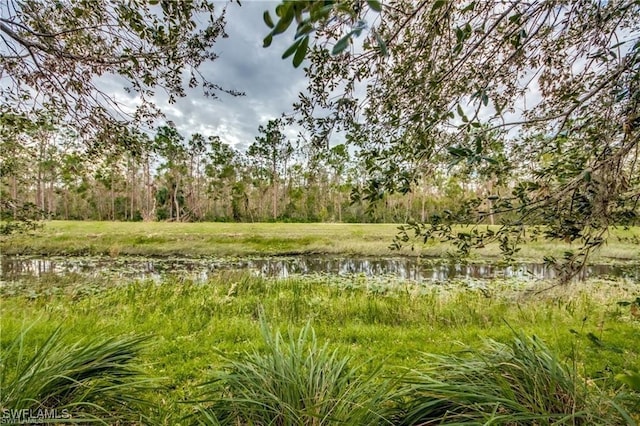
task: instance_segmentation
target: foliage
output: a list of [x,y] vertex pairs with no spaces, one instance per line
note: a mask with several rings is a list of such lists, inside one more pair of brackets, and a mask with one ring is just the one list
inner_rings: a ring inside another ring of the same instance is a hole
[[18,201],[4,198],[0,199],[0,236],[6,236],[17,233],[26,233],[40,228],[43,225],[38,221],[42,212],[30,203],[23,204]]
[[[640,413],[640,373],[637,371],[632,371],[628,370],[615,376],[617,380],[622,383],[627,387],[616,394],[616,400],[631,413]],[[631,419],[628,424],[634,424]]]
[[272,217],[275,221],[277,217],[278,185],[282,175],[286,175],[287,171],[287,163],[291,159],[293,152],[293,147],[284,134],[284,122],[280,119],[275,119],[268,122],[266,127],[260,125],[258,130],[261,135],[255,138],[255,141],[247,148],[247,158],[253,163],[256,180],[268,180],[272,193]]
[[603,394],[578,376],[574,367],[565,366],[538,338],[516,335],[511,346],[488,340],[485,350],[471,350],[464,355],[427,356],[424,360],[425,366],[412,372],[402,379],[404,383],[403,393],[409,399],[403,424],[431,424],[445,420],[450,424],[623,424],[623,416],[630,417],[626,412],[617,413],[612,405],[602,406],[598,397],[606,398]]
[[266,177],[272,185],[283,172],[286,168],[286,164],[293,154],[293,148],[284,134],[284,122],[280,119],[275,119],[268,122],[266,127],[260,125],[258,130],[261,135],[257,137],[247,150],[247,156],[252,160],[256,162],[258,173],[266,176]]
[[[122,126],[132,120],[148,121],[161,114],[152,101],[157,89],[162,87],[168,94],[170,102],[186,94],[184,81],[190,88],[202,85],[206,94],[213,96],[222,91],[236,95],[240,93],[222,88],[204,77],[198,69],[203,64],[218,57],[211,49],[218,38],[226,36],[224,12],[215,15],[213,2],[205,0],[177,2],[163,0],[118,2],[100,1],[43,2],[35,0],[11,0],[0,6],[0,25],[1,43],[0,72],[7,80],[0,93],[3,108],[19,115],[43,108],[54,110],[75,126],[80,133],[95,137],[94,142],[115,145]],[[99,82],[99,76],[117,75],[127,82],[126,90],[138,99],[129,109],[114,98]]]
[[296,337],[290,329],[288,338],[284,338],[279,332],[270,330],[263,318],[261,328],[266,352],[253,352],[237,358],[227,358],[227,363],[212,381],[203,384],[203,408],[199,409],[198,417],[201,424],[259,424],[304,425],[353,424],[365,425],[385,424],[385,402],[388,397],[386,385],[380,379],[380,367],[375,367],[365,375],[360,369],[350,366],[352,361],[349,357],[318,343],[315,333],[308,323]]
[[[360,163],[351,157],[345,144],[328,149],[301,149],[298,155],[287,138],[282,120],[274,120],[258,129],[260,134],[245,153],[224,143],[219,136],[207,136],[196,133],[186,139],[170,124],[157,127],[153,137],[134,129],[118,129],[117,145],[98,152],[87,148],[79,134],[60,122],[60,117],[43,115],[33,122],[10,114],[0,116],[0,149],[0,198],[13,200],[18,209],[23,204],[33,203],[42,211],[41,218],[116,220],[164,220],[197,221],[207,220],[262,221],[273,220],[302,221],[392,222],[431,212],[433,204],[456,205],[456,200],[438,192],[436,182],[423,182],[424,193],[417,197],[392,196],[380,201],[376,214],[367,211],[357,203],[350,206],[349,193],[367,176]],[[1,206],[0,215],[12,215],[16,210]],[[17,122],[25,124],[19,131]]]
[[[423,177],[445,168],[475,177],[478,195],[454,209],[440,213],[419,226],[411,226],[404,230],[417,237],[460,240],[462,254],[491,240],[500,240],[508,256],[525,233],[522,223],[545,225],[538,230],[539,237],[580,243],[581,250],[566,253],[567,278],[581,268],[590,252],[603,244],[609,225],[638,223],[640,186],[637,158],[640,138],[640,4],[635,0],[604,2],[526,2],[476,1],[452,2],[437,0],[418,2],[400,0],[381,3],[360,1],[282,2],[276,7],[277,23],[265,12],[265,23],[272,28],[264,44],[296,22],[294,66],[307,56],[309,85],[296,106],[301,123],[311,132],[328,135],[335,128],[346,129],[347,139],[359,147],[368,167],[368,184],[364,189],[364,199],[377,200],[389,192],[407,192]],[[473,234],[461,235],[451,231],[451,223],[475,223],[498,214],[503,226],[498,232],[487,233],[477,228]],[[368,26],[367,36],[363,40],[356,38]]]
[[145,391],[157,388],[157,384],[145,375],[136,364],[136,360],[148,341],[147,337],[135,336],[116,338],[95,337],[70,344],[59,328],[49,335],[41,345],[35,347],[29,335],[29,329],[24,329],[11,340],[3,340],[0,368],[0,404],[3,408],[3,423],[6,412],[16,413],[20,410],[30,410],[35,413],[42,410],[53,412],[62,417],[56,421],[74,423],[79,421],[112,424],[123,421],[134,422],[142,420],[142,414],[150,405],[143,395]]

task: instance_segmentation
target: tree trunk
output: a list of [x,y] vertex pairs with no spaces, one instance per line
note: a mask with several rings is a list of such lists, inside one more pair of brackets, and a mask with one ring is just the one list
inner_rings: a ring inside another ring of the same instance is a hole
[[12,205],[12,209],[13,219],[16,220],[17,218],[17,197],[18,199],[17,192],[17,180],[14,174],[11,177],[11,192],[13,201]]
[[277,183],[274,179],[274,182],[272,186],[272,193],[273,191],[272,198],[272,215],[274,220],[278,219],[277,218]]
[[173,194],[173,201],[175,206],[176,220],[178,222],[180,222],[181,218],[180,217],[180,208],[178,199],[179,183],[179,178],[177,178],[175,184],[175,188]]

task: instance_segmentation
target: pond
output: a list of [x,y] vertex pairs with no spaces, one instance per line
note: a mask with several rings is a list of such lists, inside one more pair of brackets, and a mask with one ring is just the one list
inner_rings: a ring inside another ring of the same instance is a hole
[[[186,274],[200,281],[205,281],[211,275],[223,270],[245,270],[260,276],[284,278],[295,275],[321,274],[377,276],[387,275],[404,280],[437,282],[455,278],[491,279],[496,278],[515,278],[527,280],[550,279],[556,277],[556,270],[541,263],[522,263],[507,265],[486,263],[480,264],[453,264],[444,260],[423,260],[415,258],[367,257],[342,257],[318,255],[310,256],[234,259],[222,259],[218,258],[202,259],[185,258],[179,259],[128,257],[51,257],[47,258],[2,256],[0,260],[0,280],[5,281],[14,281],[22,278],[37,277],[47,274],[62,275],[73,273],[89,276],[102,276],[107,275],[135,279],[160,279],[164,276],[174,274]],[[640,280],[640,263],[626,265],[592,265],[585,268],[581,277],[612,276]]]

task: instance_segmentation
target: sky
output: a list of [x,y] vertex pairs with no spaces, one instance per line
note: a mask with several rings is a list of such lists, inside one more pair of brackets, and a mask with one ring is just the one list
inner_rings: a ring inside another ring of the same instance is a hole
[[[292,111],[292,104],[297,101],[299,92],[304,91],[307,81],[303,70],[304,64],[296,69],[291,63],[291,57],[283,61],[282,54],[293,41],[293,29],[276,37],[269,48],[263,48],[263,39],[270,31],[263,21],[263,14],[266,9],[272,12],[280,1],[252,0],[241,0],[242,5],[221,1],[216,3],[221,8],[226,8],[228,38],[218,40],[213,49],[220,57],[214,61],[204,64],[200,69],[207,79],[225,88],[244,92],[246,96],[234,97],[221,92],[217,100],[205,97],[201,88],[189,89],[187,97],[181,98],[174,104],[170,104],[161,96],[156,97],[157,104],[166,115],[166,120],[173,122],[180,133],[187,138],[195,132],[208,136],[218,135],[223,142],[245,151],[258,134],[258,126]],[[296,140],[298,128],[289,128],[285,130],[290,140]],[[539,93],[528,93],[529,101],[539,99]],[[521,113],[517,112],[514,117],[519,118]],[[487,118],[493,113],[487,110]]]
[[[262,48],[263,40],[269,31],[262,18],[264,10],[274,10],[277,1],[242,0],[240,7],[237,3],[218,2],[219,7],[227,9],[227,38],[218,40],[213,48],[220,58],[205,64],[199,69],[207,79],[225,88],[244,92],[246,96],[234,97],[221,92],[217,100],[205,97],[201,88],[190,89],[187,96],[170,105],[161,95],[156,98],[157,104],[174,124],[180,133],[187,138],[195,132],[208,136],[219,135],[222,141],[242,150],[246,149],[258,134],[258,125],[266,125],[267,121],[292,111],[292,104],[298,99],[298,93],[306,87],[306,80],[302,66],[297,69],[292,66],[290,58],[286,60],[281,59],[282,53],[293,41],[292,30],[276,38],[270,48]],[[288,128],[288,135],[292,140],[297,136],[297,130]]]

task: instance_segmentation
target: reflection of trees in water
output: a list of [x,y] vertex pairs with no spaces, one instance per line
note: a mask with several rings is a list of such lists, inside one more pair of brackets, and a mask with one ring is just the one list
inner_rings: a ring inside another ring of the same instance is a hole
[[[73,273],[94,276],[104,273],[110,273],[132,278],[159,278],[164,275],[186,273],[205,281],[210,274],[220,270],[232,269],[249,271],[265,277],[279,277],[284,278],[294,275],[304,275],[320,273],[340,275],[387,276],[416,281],[443,281],[454,278],[490,279],[495,278],[550,279],[557,277],[555,270],[541,263],[516,264],[508,266],[492,264],[454,264],[442,262],[423,263],[416,258],[346,258],[315,256],[305,256],[286,258],[247,259],[240,261],[227,261],[220,259],[202,260],[188,259],[92,258],[33,258],[27,259],[8,256],[3,256],[1,262],[1,278],[6,281],[23,277],[53,274],[63,275]],[[640,264],[626,266],[598,265],[589,266],[582,272],[581,277],[610,275],[619,277],[624,276],[636,279],[640,279]]]

